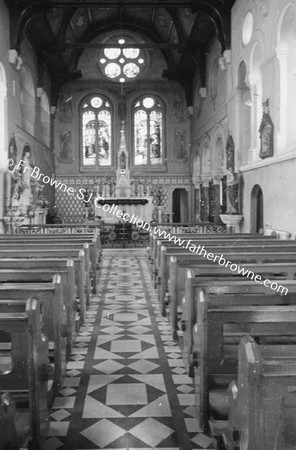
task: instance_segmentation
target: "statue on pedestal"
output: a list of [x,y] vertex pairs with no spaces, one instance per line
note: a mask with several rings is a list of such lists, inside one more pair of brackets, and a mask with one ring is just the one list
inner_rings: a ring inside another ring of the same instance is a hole
[[229,214],[238,214],[239,212],[239,201],[238,203],[239,195],[239,181],[238,174],[230,167],[227,171],[227,186],[226,190],[227,194],[227,209],[226,213]]

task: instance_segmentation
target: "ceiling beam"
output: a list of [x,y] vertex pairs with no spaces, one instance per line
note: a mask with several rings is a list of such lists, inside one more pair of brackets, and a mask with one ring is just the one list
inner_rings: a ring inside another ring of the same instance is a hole
[[186,49],[185,45],[180,44],[158,43],[136,43],[120,45],[116,43],[85,43],[87,42],[73,43],[66,42],[64,43],[60,43],[51,48],[55,50],[72,49],[96,49],[115,48],[126,49],[130,48],[149,49],[165,49],[169,50],[173,49],[182,50]]

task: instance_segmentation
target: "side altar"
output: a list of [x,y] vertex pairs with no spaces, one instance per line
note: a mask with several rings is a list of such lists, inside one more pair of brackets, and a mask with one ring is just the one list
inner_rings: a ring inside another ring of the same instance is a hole
[[107,196],[102,200],[96,201],[95,216],[99,218],[106,223],[112,223],[122,221],[117,214],[120,211],[129,215],[129,220],[132,219],[134,224],[138,220],[145,222],[150,222],[152,219],[152,197],[145,195],[144,190],[138,189],[137,190],[133,189],[132,182],[130,178],[130,174],[129,155],[127,149],[125,136],[124,125],[122,125],[120,141],[120,146],[117,159],[116,180],[114,190],[114,196]]

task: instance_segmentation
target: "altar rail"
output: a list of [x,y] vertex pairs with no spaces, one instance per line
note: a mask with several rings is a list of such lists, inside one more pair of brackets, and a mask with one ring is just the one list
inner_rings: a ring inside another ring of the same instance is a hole
[[153,227],[161,229],[164,229],[172,234],[185,233],[199,233],[197,234],[206,233],[210,234],[219,233],[226,233],[226,224],[216,224],[207,222],[193,223],[188,223],[190,224],[184,223],[153,223]]
[[32,234],[30,235],[37,234],[78,234],[93,233],[95,229],[100,229],[100,224],[85,224],[87,223],[68,224],[54,224],[32,225],[22,225],[18,227],[16,234]]
[[[117,248],[140,247],[149,247],[149,230],[141,228],[129,223],[118,223],[102,223],[56,224],[32,225],[22,225],[17,229],[18,234],[34,235],[35,234],[74,234],[93,233],[94,229],[100,229],[101,243],[103,248]],[[150,230],[157,229],[164,230],[171,235],[181,233],[226,233],[226,228],[225,224],[197,223],[188,224],[180,223],[173,224],[152,222],[150,225]]]

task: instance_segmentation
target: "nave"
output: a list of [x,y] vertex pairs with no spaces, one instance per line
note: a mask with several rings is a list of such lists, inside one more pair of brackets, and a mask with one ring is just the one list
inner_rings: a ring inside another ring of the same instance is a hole
[[102,268],[99,280],[98,294],[92,297],[86,316],[85,325],[81,327],[70,359],[67,365],[67,375],[63,388],[55,400],[50,415],[50,432],[44,447],[45,450],[67,449],[71,450],[109,448],[129,450],[150,448],[166,450],[214,449],[212,440],[200,431],[196,417],[194,390],[191,379],[186,375],[179,346],[173,339],[171,328],[166,318],[161,316],[155,290],[152,287],[146,251],[142,250],[104,250]]

